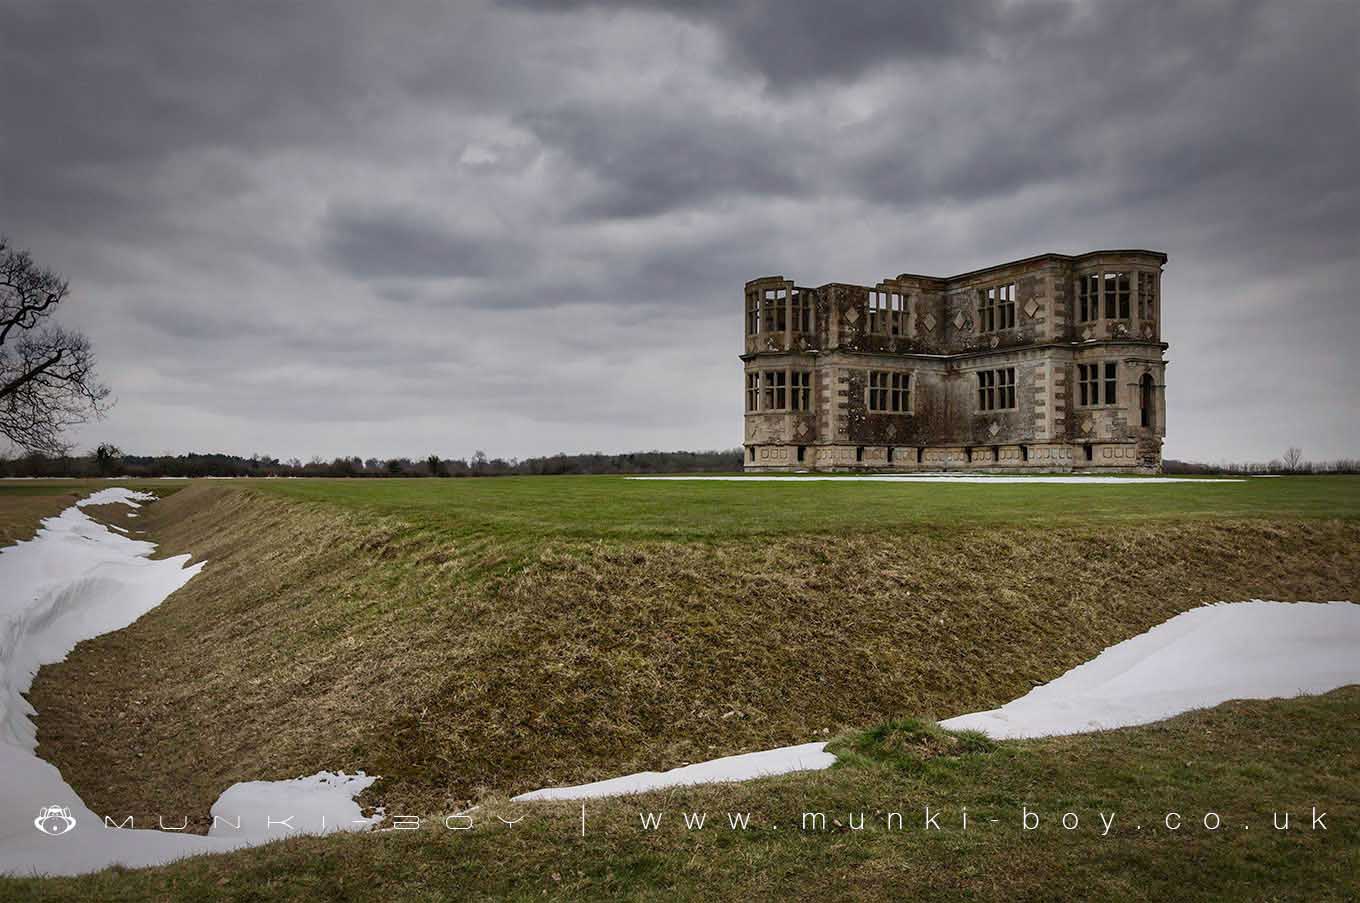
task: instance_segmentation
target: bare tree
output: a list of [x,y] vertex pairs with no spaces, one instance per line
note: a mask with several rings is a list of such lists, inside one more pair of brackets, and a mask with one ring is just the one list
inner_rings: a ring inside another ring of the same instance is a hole
[[116,446],[110,443],[101,443],[92,454],[101,475],[112,475],[119,468],[122,451]]
[[1292,473],[1302,470],[1302,452],[1300,448],[1296,447],[1289,447],[1284,455],[1283,464],[1285,470]]
[[65,429],[103,414],[110,389],[96,381],[91,345],[81,333],[62,328],[49,320],[56,307],[68,294],[68,283],[55,273],[37,266],[27,252],[13,249],[5,238],[0,237],[0,435],[26,451],[62,455],[68,447],[60,440]]

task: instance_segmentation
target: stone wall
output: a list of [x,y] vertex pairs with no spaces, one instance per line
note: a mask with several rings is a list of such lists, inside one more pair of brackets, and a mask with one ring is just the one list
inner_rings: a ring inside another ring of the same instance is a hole
[[[1160,270],[1166,256],[1146,251],[1101,251],[1079,256],[1045,255],[947,279],[903,274],[872,286],[832,283],[815,288],[800,287],[780,275],[754,280],[746,286],[748,307],[753,294],[763,304],[767,293],[798,299],[812,310],[813,331],[801,332],[791,304],[780,329],[770,330],[762,306],[758,332],[746,335],[743,358],[747,372],[783,369],[806,370],[812,378],[812,411],[747,411],[744,435],[748,469],[812,468],[927,469],[939,467],[1157,469],[1165,430],[1165,347],[1160,341]],[[911,411],[907,413],[869,411],[866,392],[871,370],[911,374]],[[1114,403],[1078,406],[1076,364],[1108,362],[1119,366]],[[979,410],[977,372],[1015,368],[1015,406],[996,410]],[[1014,325],[983,332],[982,300],[988,287],[1014,285]],[[1105,317],[1105,272],[1130,274],[1129,317]],[[906,307],[894,326],[871,331],[870,292],[900,294]],[[1095,274],[1099,318],[1078,322],[1078,279]],[[1143,425],[1143,395],[1148,393],[1148,425]]]

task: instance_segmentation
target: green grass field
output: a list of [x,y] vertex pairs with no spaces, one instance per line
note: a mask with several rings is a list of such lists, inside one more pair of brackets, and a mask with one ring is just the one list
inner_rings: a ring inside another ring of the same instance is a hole
[[486,533],[511,541],[542,538],[711,540],[851,530],[945,529],[967,524],[1007,523],[1051,526],[1110,520],[1258,517],[1360,518],[1360,477],[1353,476],[1146,484],[1132,476],[1127,485],[955,484],[783,480],[754,482],[633,480],[617,477],[518,477],[464,480],[288,480],[256,482],[262,492],[400,518],[418,526],[460,535]]
[[[1131,805],[1165,797],[1184,807],[1320,796],[1354,812],[1356,694],[1228,707],[1148,728],[957,754],[901,728],[902,717],[939,718],[1000,704],[1179,612],[1210,601],[1256,598],[1323,600],[1360,597],[1360,477],[1306,477],[1207,483],[1103,485],[632,481],[610,476],[493,479],[173,481],[146,484],[170,496],[124,525],[209,563],[199,576],[131,627],[80,645],[66,662],[42,669],[30,695],[38,712],[39,750],[98,812],[202,812],[231,782],[361,767],[385,776],[364,801],[431,818],[473,804],[508,813],[509,794],[835,735],[852,754],[833,772],[659,798],[649,806],[743,806],[779,817],[814,797],[830,808],[911,803],[940,788],[971,807]],[[884,899],[933,887],[942,898],[1163,897],[1247,896],[1338,900],[1356,863],[1354,820],[1326,838],[1125,837],[1117,844],[1004,835],[989,839],[833,832],[815,840],[791,832],[663,838],[621,830],[571,841],[572,810],[552,806],[532,830],[478,834],[464,845],[439,832],[300,841],[153,870],[58,882],[0,882],[0,895],[237,899],[522,897],[747,898],[800,895]],[[25,500],[108,486],[109,481],[0,483],[0,514]],[[636,817],[623,802],[600,805],[603,823]]]
[[[291,499],[342,507],[366,514],[400,518],[420,528],[446,531],[452,535],[491,535],[511,541],[548,538],[704,540],[869,528],[881,529],[946,527],[980,523],[1070,524],[1096,520],[1121,520],[1256,517],[1360,519],[1360,476],[1307,476],[1273,479],[1216,480],[1144,485],[1141,477],[1127,477],[1128,485],[960,484],[803,481],[793,475],[778,481],[736,482],[692,480],[668,481],[633,480],[614,476],[518,477],[475,479],[336,479],[220,481]],[[0,499],[14,495],[57,494],[118,484],[164,493],[180,490],[185,481],[0,481]]]

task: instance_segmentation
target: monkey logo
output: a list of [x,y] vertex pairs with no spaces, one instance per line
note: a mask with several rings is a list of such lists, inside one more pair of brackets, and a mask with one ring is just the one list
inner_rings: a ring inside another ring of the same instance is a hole
[[34,824],[39,831],[50,836],[59,836],[72,830],[76,825],[76,820],[71,816],[69,808],[53,805],[40,809]]

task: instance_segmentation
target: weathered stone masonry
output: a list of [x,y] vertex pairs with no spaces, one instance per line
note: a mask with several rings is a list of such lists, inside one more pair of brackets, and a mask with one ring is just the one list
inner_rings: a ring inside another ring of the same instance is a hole
[[746,469],[751,470],[1093,470],[1154,471],[1160,468],[1165,424],[1165,345],[1160,336],[1160,277],[1167,255],[1147,250],[1106,250],[1077,255],[1046,254],[945,278],[903,274],[872,286],[833,283],[808,289],[776,275],[746,283],[744,373]]

